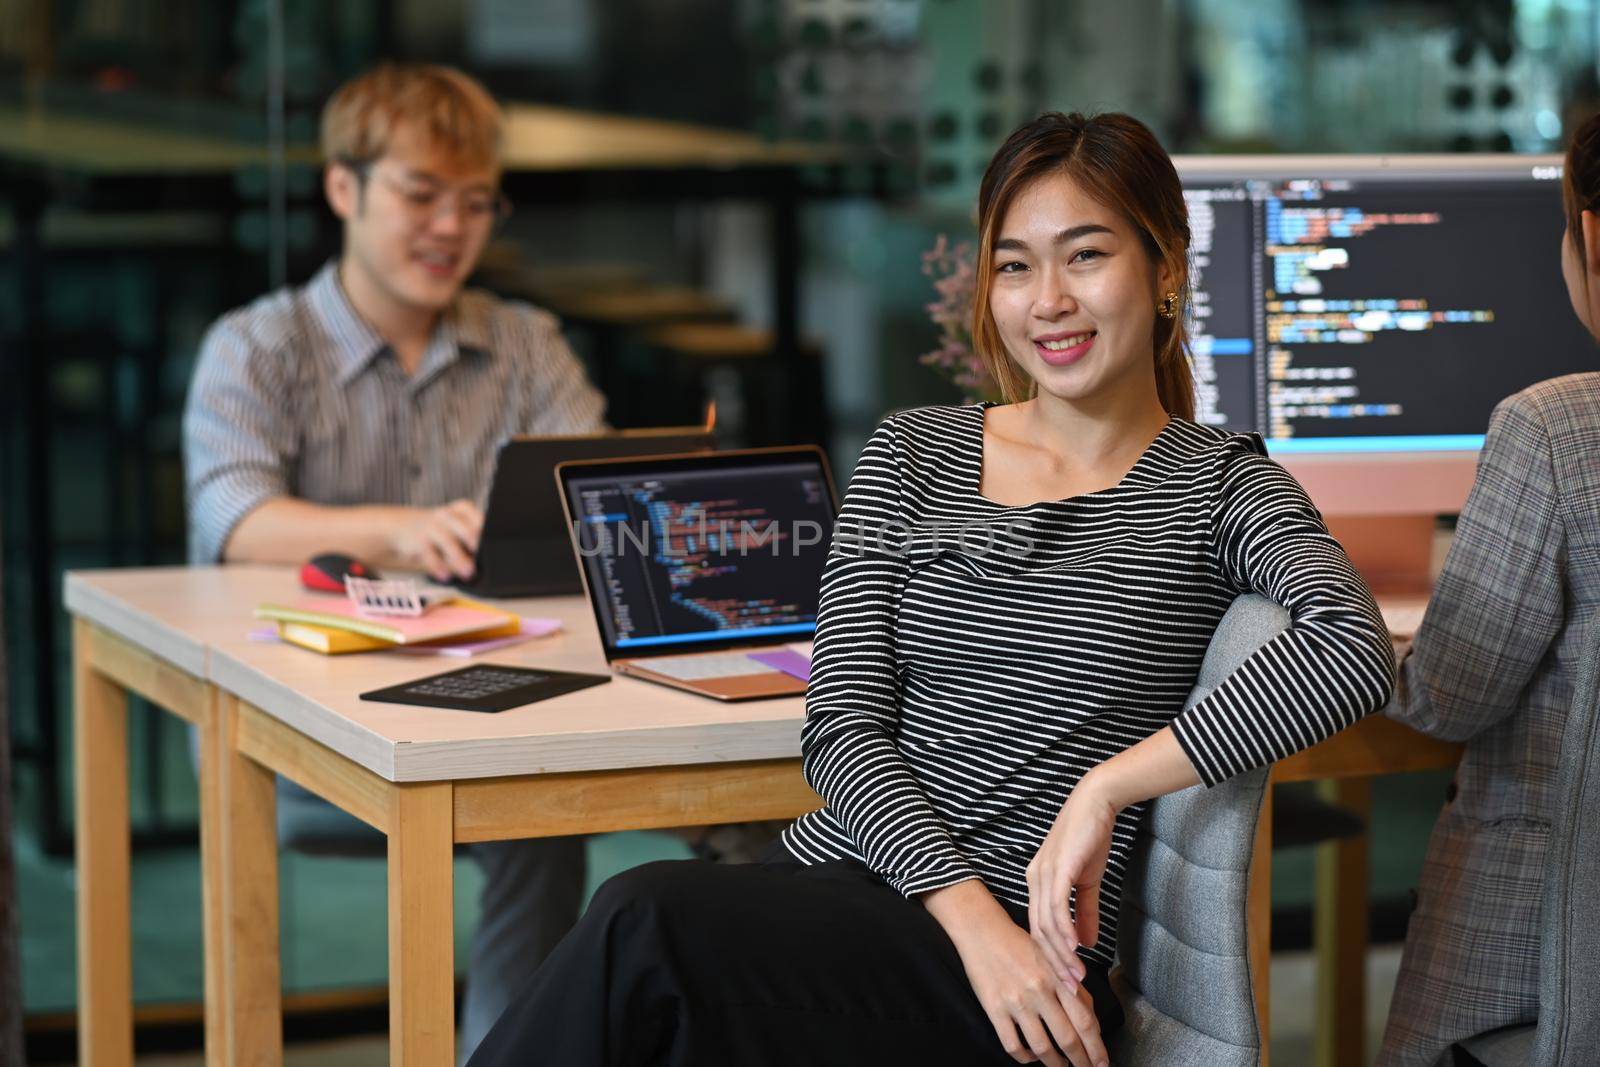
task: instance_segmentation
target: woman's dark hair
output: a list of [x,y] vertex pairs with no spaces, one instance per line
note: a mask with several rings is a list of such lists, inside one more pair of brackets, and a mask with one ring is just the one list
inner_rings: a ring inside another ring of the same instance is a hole
[[1177,314],[1171,318],[1156,315],[1154,328],[1155,370],[1159,400],[1170,414],[1191,420],[1194,415],[1194,389],[1185,316],[1190,300],[1188,261],[1190,230],[1180,181],[1171,160],[1148,127],[1129,115],[1112,112],[1091,117],[1053,112],[1038,117],[1015,130],[991,159],[981,182],[978,205],[979,231],[976,289],[972,318],[973,346],[1009,402],[1030,396],[1034,384],[1006,353],[989,307],[995,242],[1007,210],[1020,191],[1042,177],[1060,174],[1069,178],[1094,199],[1122,214],[1136,231],[1153,262],[1167,266],[1178,298]]
[[1581,125],[1573,134],[1565,158],[1563,170],[1563,199],[1569,236],[1587,287],[1588,271],[1582,228],[1582,212],[1600,208],[1600,112]]

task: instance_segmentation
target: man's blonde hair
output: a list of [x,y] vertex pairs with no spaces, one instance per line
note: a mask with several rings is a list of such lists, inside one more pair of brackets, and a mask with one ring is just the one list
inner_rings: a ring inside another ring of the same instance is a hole
[[386,62],[342,85],[322,110],[321,146],[325,161],[360,165],[383,157],[400,129],[405,128],[420,136],[425,144],[459,165],[499,169],[504,118],[498,104],[478,81],[458,70],[440,65]]

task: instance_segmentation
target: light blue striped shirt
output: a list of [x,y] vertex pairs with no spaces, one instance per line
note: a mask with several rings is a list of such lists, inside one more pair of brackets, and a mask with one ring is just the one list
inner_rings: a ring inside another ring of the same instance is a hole
[[303,287],[283,289],[220,318],[204,338],[183,419],[183,441],[191,563],[216,563],[235,527],[247,514],[270,499],[287,496],[325,505],[391,504],[434,507],[461,497],[484,502],[498,445],[513,434],[587,433],[603,427],[604,398],[589,382],[550,313],[475,290],[464,290],[442,319],[415,373],[406,374],[390,348],[350,305],[331,262]]

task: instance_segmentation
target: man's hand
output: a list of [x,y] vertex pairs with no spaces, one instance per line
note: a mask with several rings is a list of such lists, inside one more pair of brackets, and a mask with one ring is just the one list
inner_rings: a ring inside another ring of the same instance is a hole
[[399,566],[425,571],[436,581],[447,582],[454,577],[471,578],[474,568],[474,556],[482,530],[483,515],[472,501],[459,499],[441,507],[396,509],[396,519],[387,531],[389,555]]

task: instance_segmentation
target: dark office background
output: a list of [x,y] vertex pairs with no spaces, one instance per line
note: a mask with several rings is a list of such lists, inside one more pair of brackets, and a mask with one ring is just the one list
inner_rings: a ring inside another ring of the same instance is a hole
[[[936,345],[919,258],[940,233],[968,235],[978,175],[990,151],[1013,125],[1043,109],[1127,109],[1151,124],[1173,152],[1550,152],[1597,102],[1600,5],[1592,0],[1121,0],[359,0],[0,0],[0,280],[4,632],[27,1012],[42,1028],[71,1012],[69,673],[60,577],[65,568],[174,563],[184,559],[179,417],[199,338],[211,319],[284,281],[301,282],[337,247],[314,167],[268,156],[218,179],[171,171],[136,176],[43,165],[13,150],[36,114],[91,122],[77,137],[102,138],[105,122],[273,149],[312,141],[321,102],[341,80],[382,56],[447,61],[478,75],[503,99],[730,128],[818,147],[819,159],[783,177],[796,214],[792,233],[772,225],[760,187],[707,196],[611,181],[522,199],[486,264],[482,283],[556,307],[623,423],[649,420],[644,394],[724,402],[734,435],[753,441],[772,428],[829,446],[842,478],[876,417],[890,408],[959,397],[916,357]],[[135,715],[132,736],[138,911],[192,894],[195,794],[181,731],[165,716]],[[372,871],[338,863],[286,868],[286,978],[292,990],[383,982],[381,925],[364,957],[334,967],[314,944],[329,912],[369,905]],[[583,310],[595,294],[666,293],[710,320],[746,329],[743,359],[697,361],[649,323]],[[1375,900],[1393,910],[1413,877],[1439,788],[1432,779],[1381,786],[1400,813],[1375,841]],[[141,1005],[198,1001],[197,918],[184,968],[137,977]],[[772,361],[794,359],[816,402],[769,412]],[[1279,898],[1289,938],[1309,896],[1309,862],[1280,861]],[[773,273],[789,270],[798,295],[796,352],[778,352],[784,310]]]

